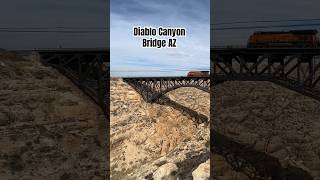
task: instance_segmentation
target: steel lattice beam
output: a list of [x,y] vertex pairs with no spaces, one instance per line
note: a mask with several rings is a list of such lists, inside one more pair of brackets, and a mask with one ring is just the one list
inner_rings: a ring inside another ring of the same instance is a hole
[[301,48],[289,49],[257,49],[235,48],[227,49],[220,48],[218,49],[211,49],[211,77],[214,82],[229,81],[269,81],[275,83],[313,98],[320,100],[320,49],[305,49]]
[[54,67],[70,79],[99,105],[101,106],[106,116],[108,116],[107,106],[108,104],[108,96],[107,91],[109,79],[109,50],[87,50],[83,49],[79,50],[74,50],[71,49],[67,50],[40,50],[36,52],[39,53],[41,61],[45,64]]
[[139,77],[137,78],[123,78],[123,80],[133,87],[143,98],[146,102],[153,102],[157,100],[163,95],[171,91],[181,87],[194,87],[209,93],[210,91],[210,77],[153,77],[145,78]]

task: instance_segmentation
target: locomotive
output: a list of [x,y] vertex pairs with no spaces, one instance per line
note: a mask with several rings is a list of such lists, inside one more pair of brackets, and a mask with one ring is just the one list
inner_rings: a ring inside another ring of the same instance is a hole
[[290,31],[272,31],[260,32],[262,31],[255,32],[249,37],[247,45],[248,48],[277,48],[281,47],[286,48],[315,48],[320,47],[320,42],[318,36],[317,37],[318,31],[316,30],[294,30]]
[[188,71],[187,77],[205,77],[209,76],[209,71],[190,71],[189,73]]

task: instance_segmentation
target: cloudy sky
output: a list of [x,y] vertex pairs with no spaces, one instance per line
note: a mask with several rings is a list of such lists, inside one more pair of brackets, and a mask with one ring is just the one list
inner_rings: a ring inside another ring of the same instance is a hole
[[66,48],[85,48],[106,47],[108,43],[108,33],[96,33],[78,34],[70,33],[66,34],[56,33],[13,33],[3,32],[3,28],[46,27],[81,27],[85,28],[96,27],[104,27],[108,28],[109,20],[107,2],[107,0],[28,0],[9,0],[1,3],[0,10],[0,48],[13,49],[51,48],[57,48],[59,45]]
[[[188,70],[209,69],[210,24],[210,11],[209,0],[119,0],[111,0],[110,50],[111,50],[111,76],[117,77],[136,76],[185,76]],[[183,27],[187,29],[187,38],[178,38],[177,43],[178,48],[165,48],[161,49],[151,48],[141,48],[142,39],[133,36],[132,30],[133,26],[150,26],[157,27],[161,26],[172,27]]]
[[[320,0],[254,0],[256,1],[248,0],[243,0],[239,1],[233,0],[213,0],[211,6],[211,23],[231,22],[240,21],[282,20],[292,19],[294,20],[305,19],[313,19],[317,18],[320,19],[319,9],[320,5]],[[309,26],[305,27],[280,27],[268,29],[267,28],[255,29],[231,30],[211,30],[211,40],[215,46],[232,45],[245,45],[250,34],[255,31],[272,30],[281,30],[304,29],[320,29],[320,26]],[[210,28],[234,27],[253,26],[287,25],[306,24],[320,24],[320,20],[315,21],[288,22],[256,23],[242,24],[222,25],[214,25]]]

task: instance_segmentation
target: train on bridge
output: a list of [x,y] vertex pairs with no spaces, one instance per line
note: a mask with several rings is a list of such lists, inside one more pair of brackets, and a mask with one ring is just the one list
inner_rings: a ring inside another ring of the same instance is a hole
[[248,48],[320,48],[320,43],[317,30],[294,30],[290,31],[269,31],[261,32],[263,31],[255,32],[249,37],[247,45]]
[[190,71],[189,73],[188,71],[187,77],[208,77],[209,75],[209,71]]

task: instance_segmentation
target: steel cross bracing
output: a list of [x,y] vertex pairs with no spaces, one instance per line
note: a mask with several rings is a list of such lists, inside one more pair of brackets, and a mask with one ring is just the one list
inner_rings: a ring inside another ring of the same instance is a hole
[[211,49],[211,73],[212,79],[215,83],[226,81],[269,81],[275,83],[313,98],[320,100],[320,49],[292,48],[264,49],[260,48],[255,49],[251,48],[217,48],[215,49]]
[[123,78],[123,80],[134,88],[143,98],[146,102],[153,102],[157,100],[163,95],[170,91],[174,90],[181,87],[194,87],[209,93],[210,91],[210,77],[150,77],[146,78],[139,77],[135,78]]
[[53,66],[70,79],[81,89],[94,100],[97,104],[101,106],[105,114],[108,115],[107,106],[109,98],[108,99],[107,89],[109,86],[109,50],[99,49],[70,49],[64,50],[58,49],[56,50],[52,49],[47,50],[38,50],[35,52],[39,53],[42,62],[47,65]]

